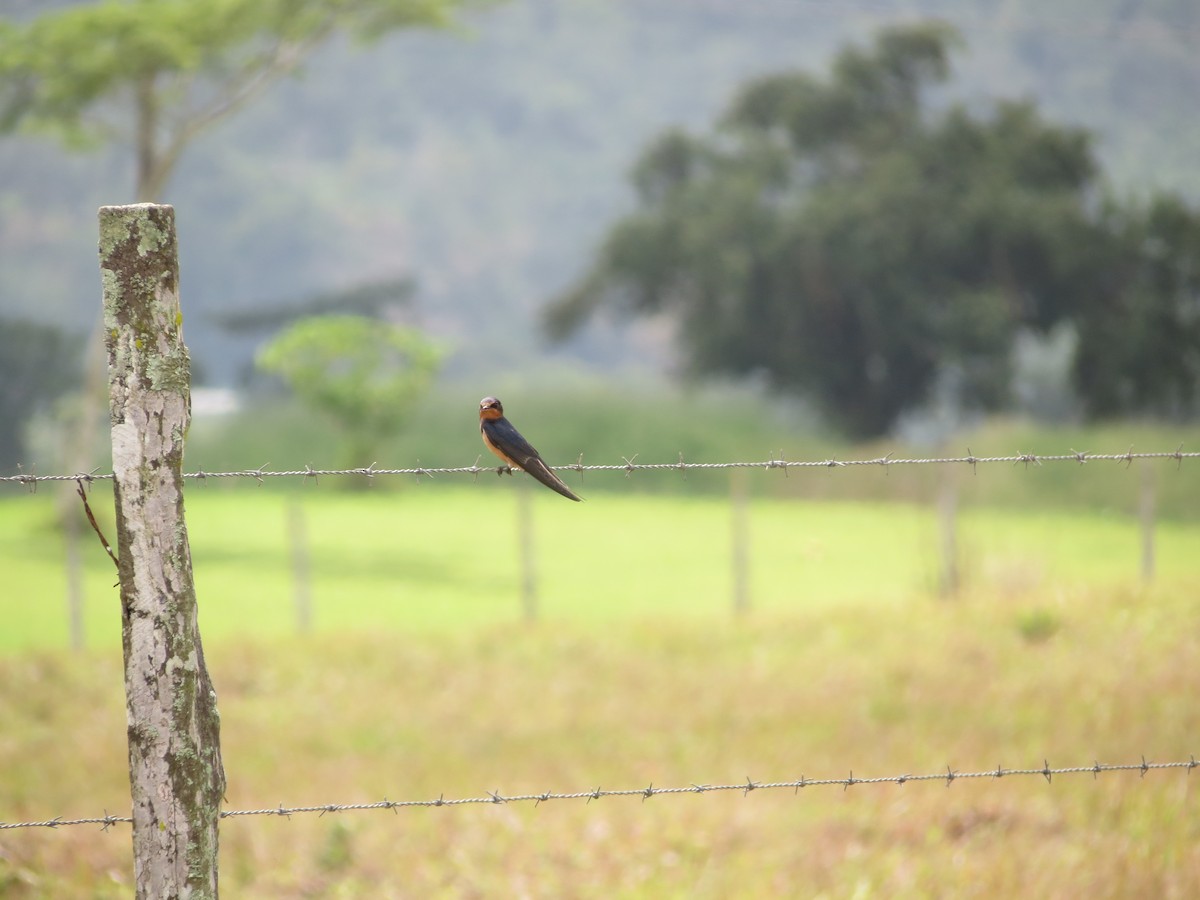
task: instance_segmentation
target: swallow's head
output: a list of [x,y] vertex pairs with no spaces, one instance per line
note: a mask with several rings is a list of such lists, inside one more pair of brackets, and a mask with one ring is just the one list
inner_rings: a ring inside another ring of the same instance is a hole
[[479,413],[480,419],[497,419],[503,416],[503,408],[500,400],[494,397],[484,397],[480,402]]

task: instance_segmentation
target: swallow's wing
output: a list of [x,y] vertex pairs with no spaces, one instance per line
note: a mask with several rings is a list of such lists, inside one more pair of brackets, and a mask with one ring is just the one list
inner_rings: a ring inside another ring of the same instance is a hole
[[495,453],[513,465],[524,469],[529,459],[540,459],[539,454],[510,423],[505,417],[492,420],[482,420],[481,430],[486,441]]
[[505,417],[494,420],[484,420],[482,424],[483,434],[490,446],[513,465],[520,468],[546,486],[573,500],[580,500],[544,462],[536,450],[511,424]]

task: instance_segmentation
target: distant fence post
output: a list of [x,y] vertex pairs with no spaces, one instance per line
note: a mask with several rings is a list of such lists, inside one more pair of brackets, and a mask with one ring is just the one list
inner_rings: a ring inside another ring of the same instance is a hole
[[1153,581],[1155,572],[1155,518],[1156,514],[1155,473],[1150,466],[1143,464],[1139,498],[1139,513],[1141,536],[1141,578],[1143,583],[1149,584]]
[[731,472],[731,556],[733,608],[735,615],[745,615],[749,610],[750,603],[748,570],[749,566],[748,507],[748,493],[746,473],[744,469],[734,468]]
[[955,597],[961,586],[960,562],[957,536],[958,490],[957,480],[949,470],[940,482],[937,501],[937,514],[940,536],[940,568],[938,584],[941,597]]
[[217,897],[218,825],[225,780],[221,758],[216,698],[206,666],[197,623],[197,606],[184,513],[181,464],[190,414],[190,365],[182,338],[174,209],[169,206],[142,204],[99,209],[100,261],[109,374],[111,431],[132,804],[135,889],[137,898]]
[[293,497],[289,499],[287,507],[287,531],[291,562],[293,582],[293,592],[297,631],[301,634],[307,634],[312,628],[312,598],[306,521],[302,503]]
[[529,479],[522,478],[516,487],[517,501],[517,529],[519,549],[522,607],[525,621],[532,622],[536,620],[538,615],[537,582],[533,536],[532,491],[529,486]]
[[[90,470],[101,441],[100,424],[102,420],[93,405],[102,395],[105,376],[105,355],[102,337],[103,315],[97,316],[91,329],[82,361],[84,378],[81,400],[65,420],[62,431],[65,445],[63,456],[69,472],[85,472]],[[66,556],[67,601],[71,648],[77,651],[84,649],[85,639],[83,614],[85,595],[81,545],[82,537],[78,498],[73,484],[67,482],[62,485],[60,512],[64,523],[64,540]]]
[[70,646],[73,651],[78,652],[84,650],[85,640],[83,618],[83,600],[84,594],[82,564],[80,546],[81,542],[78,510],[73,510],[73,514],[64,515],[64,542],[66,562],[67,605]]

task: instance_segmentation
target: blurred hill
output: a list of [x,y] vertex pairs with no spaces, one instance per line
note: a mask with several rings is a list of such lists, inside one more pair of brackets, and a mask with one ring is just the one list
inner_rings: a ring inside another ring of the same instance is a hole
[[[940,2],[932,0],[644,0],[516,0],[476,16],[465,34],[408,33],[368,45],[338,44],[321,53],[298,80],[281,83],[249,109],[206,135],[186,153],[166,196],[178,212],[187,336],[201,381],[234,384],[249,363],[254,338],[222,333],[214,318],[371,282],[413,276],[419,285],[408,317],[452,346],[450,374],[489,374],[546,353],[532,320],[537,307],[581,271],[600,233],[630,203],[624,173],[646,141],[669,124],[701,127],[748,76],[787,67],[819,69],[840,46],[897,19],[936,16],[952,21],[966,37],[951,91],[981,105],[996,97],[1034,96],[1049,117],[1093,129],[1114,188],[1127,197],[1166,187],[1200,198],[1200,61],[1191,50],[1200,38],[1200,6],[1183,0],[1031,0]],[[90,154],[69,154],[46,140],[23,136],[0,141],[0,311],[87,331],[98,310],[95,212],[100,204],[129,202],[133,191],[129,148]],[[662,331],[641,324],[633,330],[600,327],[554,353],[592,368],[667,367],[671,361]],[[5,15],[30,15],[31,4],[14,0],[0,5]]]

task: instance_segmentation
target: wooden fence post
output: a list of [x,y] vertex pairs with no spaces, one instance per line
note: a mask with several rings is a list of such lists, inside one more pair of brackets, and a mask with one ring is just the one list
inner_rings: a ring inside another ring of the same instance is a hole
[[169,206],[141,204],[99,209],[99,243],[110,394],[111,434],[127,711],[136,897],[140,898],[217,897],[219,815],[225,780],[220,751],[216,698],[205,663],[197,621],[197,606],[184,513],[181,469],[185,434],[190,420],[190,370],[187,350],[182,341],[174,209]]

